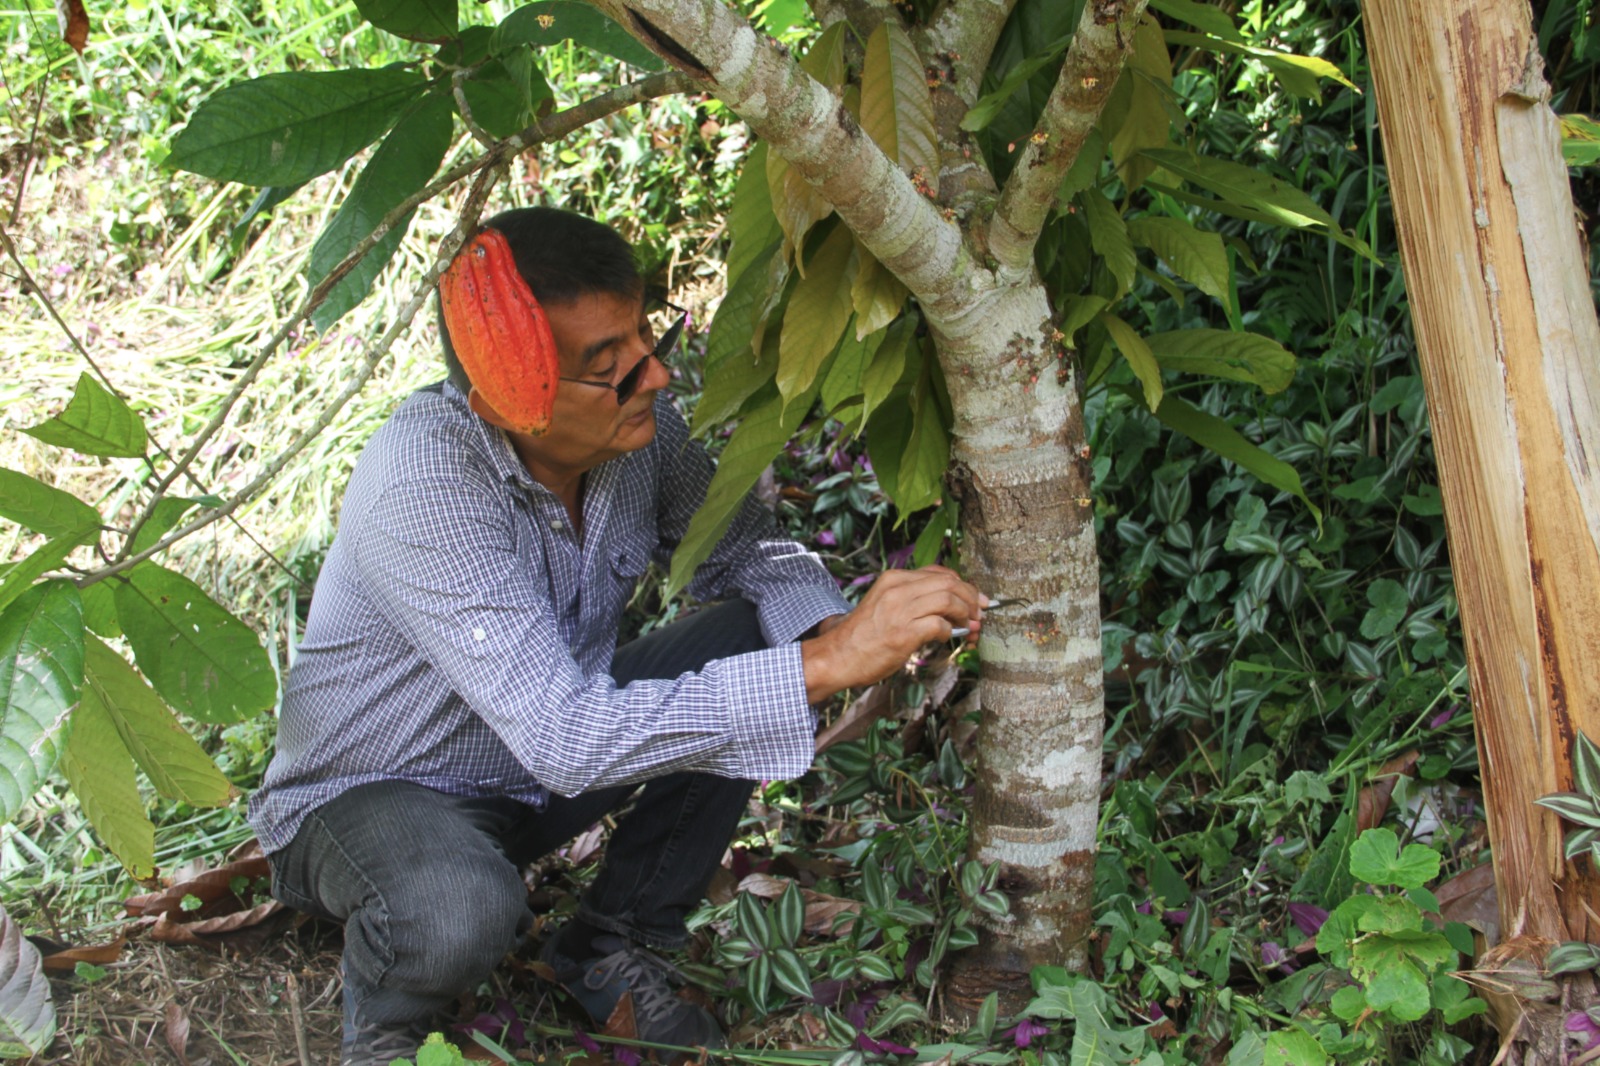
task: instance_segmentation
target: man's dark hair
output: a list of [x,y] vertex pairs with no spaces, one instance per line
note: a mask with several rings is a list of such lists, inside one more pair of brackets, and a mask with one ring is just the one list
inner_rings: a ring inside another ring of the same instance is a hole
[[[573,212],[547,207],[510,209],[487,220],[483,226],[500,231],[507,238],[517,269],[539,302],[544,305],[561,305],[593,293],[634,296],[642,292],[642,283],[631,245],[609,226]],[[469,388],[469,380],[453,349],[436,294],[439,332],[449,379],[464,394]]]

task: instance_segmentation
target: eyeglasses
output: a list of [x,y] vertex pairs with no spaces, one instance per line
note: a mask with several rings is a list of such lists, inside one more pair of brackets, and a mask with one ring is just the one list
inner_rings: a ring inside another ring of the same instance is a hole
[[624,405],[635,393],[649,361],[653,358],[664,363],[677,346],[686,326],[688,314],[687,310],[661,300],[662,305],[679,313],[679,317],[668,329],[650,353],[636,362],[634,366],[615,384],[589,379],[561,377],[562,381],[609,389],[616,393],[618,406]]

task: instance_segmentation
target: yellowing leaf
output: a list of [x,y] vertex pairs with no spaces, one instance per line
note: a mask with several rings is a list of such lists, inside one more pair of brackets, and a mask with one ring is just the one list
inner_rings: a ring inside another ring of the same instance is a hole
[[848,228],[841,225],[835,227],[812,257],[811,272],[796,285],[785,312],[780,337],[777,382],[780,393],[786,404],[810,390],[823,362],[839,342],[852,314],[851,292],[854,239]]
[[1111,314],[1101,314],[1098,319],[1105,327],[1113,343],[1128,362],[1142,386],[1146,402],[1151,411],[1155,411],[1161,404],[1164,392],[1160,367],[1148,344],[1123,319]]
[[909,37],[893,19],[885,19],[868,40],[861,80],[861,124],[864,131],[907,172],[921,171],[930,182],[936,181],[939,158],[932,103],[923,63]]
[[[766,171],[773,211],[785,236],[787,253],[797,260],[806,234],[812,226],[832,213],[832,206],[780,155],[769,151],[766,158]],[[800,269],[804,275],[804,263],[799,263]]]
[[851,298],[856,317],[856,335],[858,340],[877,332],[890,324],[898,314],[908,293],[904,285],[869,252],[858,244],[856,248],[857,258],[857,269],[851,291]]

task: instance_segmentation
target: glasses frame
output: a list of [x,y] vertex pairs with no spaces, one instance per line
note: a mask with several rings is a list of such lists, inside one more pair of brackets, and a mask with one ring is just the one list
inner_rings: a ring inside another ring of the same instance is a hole
[[636,391],[649,360],[653,358],[665,364],[667,358],[676,347],[687,325],[688,310],[664,300],[657,300],[660,305],[679,313],[679,317],[665,332],[650,352],[635,363],[626,374],[614,384],[591,379],[560,377],[560,381],[608,389],[616,394],[618,406],[625,405]]

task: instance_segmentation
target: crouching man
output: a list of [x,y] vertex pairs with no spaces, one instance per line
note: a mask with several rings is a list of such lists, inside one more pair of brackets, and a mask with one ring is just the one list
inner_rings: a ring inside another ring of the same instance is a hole
[[[547,430],[534,436],[494,406],[444,339],[448,380],[413,393],[369,442],[355,467],[284,696],[277,751],[249,813],[272,865],[274,894],[288,905],[345,923],[343,1063],[364,1066],[411,1054],[445,1009],[484,978],[532,925],[520,869],[636,796],[611,836],[597,879],[543,954],[561,982],[600,1024],[628,995],[641,1039],[680,1046],[721,1046],[715,1018],[673,993],[669,969],[650,950],[682,947],[687,913],[700,902],[758,779],[793,779],[812,765],[815,703],[893,673],[922,644],[979,624],[979,593],[944,568],[884,574],[853,611],[817,559],[779,534],[769,514],[749,498],[689,589],[714,605],[617,649],[621,613],[650,560],[666,561],[704,497],[713,467],[663,392],[682,320],[656,343],[630,245],[604,224],[540,207],[506,212],[486,224],[506,239],[519,281],[508,290],[543,307],[560,363]],[[494,352],[479,376],[527,364],[517,351]]]

